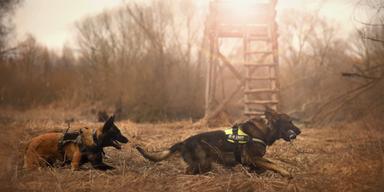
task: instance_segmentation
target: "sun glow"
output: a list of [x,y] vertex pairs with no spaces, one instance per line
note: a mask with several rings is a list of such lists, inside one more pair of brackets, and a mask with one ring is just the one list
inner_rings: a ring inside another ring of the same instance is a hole
[[226,9],[230,9],[234,11],[233,12],[240,14],[244,13],[245,11],[249,11],[250,9],[256,5],[265,4],[272,2],[271,0],[219,0],[217,1],[219,4],[223,4],[223,5]]
[[271,11],[271,0],[218,0],[213,2],[217,9],[217,15],[218,21],[227,24],[254,24],[267,19],[270,15]]

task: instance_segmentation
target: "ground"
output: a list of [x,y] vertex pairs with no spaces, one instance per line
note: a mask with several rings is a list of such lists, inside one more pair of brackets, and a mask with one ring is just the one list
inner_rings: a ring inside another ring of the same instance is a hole
[[[26,144],[31,137],[55,129],[65,130],[66,126],[63,119],[67,117],[67,113],[63,113],[52,110],[39,110],[20,112],[11,112],[4,109],[0,114],[0,134],[1,140],[0,161],[1,165],[0,176],[0,191],[126,191],[251,191],[381,191],[384,187],[384,162],[383,149],[384,135],[372,120],[362,120],[354,122],[336,124],[332,126],[312,127],[302,126],[302,133],[294,143],[279,141],[268,149],[266,157],[286,168],[293,174],[293,179],[284,178],[277,174],[269,171],[263,174],[249,173],[241,165],[231,169],[227,169],[215,164],[213,171],[203,175],[185,175],[186,166],[178,154],[160,163],[153,163],[143,159],[133,147],[140,144],[149,150],[158,150],[163,149],[196,133],[225,128],[190,127],[191,121],[150,124],[138,124],[127,121],[120,121],[116,124],[130,140],[130,144],[124,145],[122,150],[106,149],[106,162],[116,167],[113,171],[102,172],[93,169],[87,164],[79,171],[72,172],[69,167],[57,168],[43,168],[37,171],[29,172],[22,169],[23,153]],[[90,114],[70,114],[79,118],[72,125],[73,127],[86,125],[91,127],[102,126],[93,120]]]

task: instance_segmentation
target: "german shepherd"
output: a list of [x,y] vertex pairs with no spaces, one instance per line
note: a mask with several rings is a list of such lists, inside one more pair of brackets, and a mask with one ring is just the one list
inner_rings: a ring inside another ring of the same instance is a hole
[[48,133],[32,138],[27,147],[26,152],[24,158],[24,168],[31,170],[43,165],[53,165],[55,162],[57,160],[70,162],[72,170],[78,170],[82,156],[84,156],[83,151],[84,148],[91,148],[96,146],[93,139],[92,129],[85,127],[86,128],[81,128],[75,138],[71,140],[63,140],[67,133]]
[[187,170],[187,174],[201,174],[210,171],[212,162],[216,162],[230,167],[239,164],[249,167],[249,170],[259,173],[263,172],[268,169],[276,172],[286,177],[292,177],[289,172],[263,157],[266,152],[266,147],[271,145],[277,140],[281,138],[286,141],[290,141],[296,138],[301,132],[292,122],[291,118],[287,114],[279,113],[269,108],[266,108],[265,115],[265,119],[259,118],[253,118],[245,122],[234,125],[233,128],[243,132],[248,136],[248,141],[243,144],[237,142],[231,143],[228,139],[228,135],[222,130],[202,133],[192,136],[181,142],[175,144],[168,149],[160,152],[147,152],[140,147],[136,147],[139,152],[147,159],[156,162],[166,159],[172,154],[176,152],[180,152],[184,160],[188,165]]
[[[44,152],[38,152],[37,157],[49,163],[47,165],[52,165],[57,160],[61,160],[65,164],[72,163],[74,162],[72,158],[68,158],[66,154],[68,148],[73,145],[79,149],[80,157],[76,156],[76,158],[81,158],[76,160],[74,164],[78,166],[72,169],[77,170],[79,165],[90,162],[95,169],[104,170],[113,169],[115,168],[104,163],[103,162],[103,157],[104,153],[103,148],[111,146],[117,149],[121,149],[121,143],[127,143],[128,139],[122,135],[118,127],[114,123],[114,116],[111,116],[102,127],[96,129],[84,128],[79,131],[67,133],[49,133],[33,138],[27,148],[27,151],[25,157],[25,167],[28,168],[30,163],[28,163],[34,156],[32,155],[37,149],[41,151],[48,151],[49,156]],[[80,144],[76,142],[80,136],[85,140],[87,144]],[[83,129],[87,130],[85,135]]]

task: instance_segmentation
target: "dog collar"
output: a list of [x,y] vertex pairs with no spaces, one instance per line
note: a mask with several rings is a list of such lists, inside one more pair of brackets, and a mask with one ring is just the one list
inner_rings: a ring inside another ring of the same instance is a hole
[[267,145],[263,140],[256,138],[252,138],[252,141],[260,143],[264,145],[264,146],[268,146]]

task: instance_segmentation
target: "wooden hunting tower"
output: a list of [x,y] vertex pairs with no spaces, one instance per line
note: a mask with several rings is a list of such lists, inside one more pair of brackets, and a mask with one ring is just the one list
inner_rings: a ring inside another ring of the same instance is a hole
[[[210,3],[209,13],[206,25],[205,36],[208,41],[209,47],[209,62],[207,70],[205,109],[205,119],[209,119],[220,113],[225,107],[229,103],[237,97],[237,103],[241,105],[242,113],[246,116],[255,116],[262,115],[266,105],[276,110],[279,105],[279,81],[278,76],[279,72],[277,31],[276,14],[276,9],[277,0],[212,0]],[[222,50],[224,48],[220,43],[226,39],[234,39],[241,42],[241,51],[237,51],[237,55],[241,55],[241,60],[232,62],[228,55],[225,55]],[[231,87],[231,90],[223,96],[219,88],[224,86],[224,69],[228,69],[229,73],[234,77],[238,83]],[[220,99],[217,94],[221,94]]]

